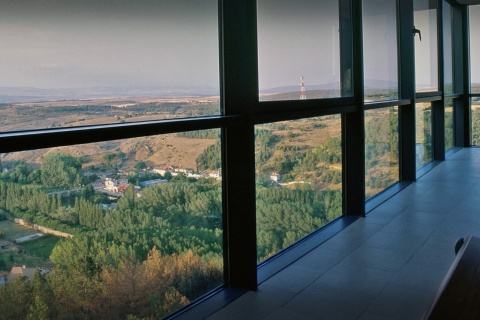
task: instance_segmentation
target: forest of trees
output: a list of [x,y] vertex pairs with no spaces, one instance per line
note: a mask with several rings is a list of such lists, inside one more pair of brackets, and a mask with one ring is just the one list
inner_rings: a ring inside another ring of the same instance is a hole
[[202,171],[205,170],[217,170],[221,169],[221,143],[217,140],[214,144],[208,147],[197,157],[196,161],[198,170]]
[[480,98],[476,97],[472,99],[472,106],[471,113],[472,121],[471,119],[472,127],[472,134],[471,132],[472,145],[476,146],[480,146],[480,107],[479,109],[480,103]]
[[[129,177],[130,186],[114,207],[106,209],[101,206],[111,201],[105,195],[95,191],[88,179],[83,177],[81,159],[57,152],[44,155],[40,166],[20,161],[0,164],[8,170],[0,174],[0,209],[6,212],[10,218],[17,217],[33,223],[71,234],[74,238],[62,239],[56,244],[50,256],[55,266],[50,274],[44,277],[37,273],[31,281],[16,280],[0,288],[0,313],[4,319],[47,319],[51,318],[74,319],[122,319],[159,318],[167,315],[223,283],[223,251],[222,190],[221,183],[212,179],[188,179],[180,175],[176,177],[155,175],[146,172]],[[255,130],[257,183],[257,257],[260,262],[342,215],[342,148],[340,135],[331,137],[314,146],[298,143],[282,143],[286,140],[293,142],[299,133],[285,123],[261,125]],[[367,123],[367,168],[378,166],[378,161],[398,161],[398,134],[388,128],[398,128],[396,113],[392,112],[388,117],[376,117]],[[196,160],[199,171],[221,170],[221,147],[219,141],[204,149]],[[208,130],[200,133],[179,133],[177,136],[192,139],[218,139],[219,130]],[[164,178],[170,182],[143,188],[138,196],[132,185],[149,178]],[[302,132],[328,129],[327,124],[313,118],[310,124],[302,128]],[[124,162],[126,154],[109,153],[103,156],[104,163]],[[81,191],[66,197],[47,193],[53,190],[75,189],[80,187]],[[281,182],[273,182],[268,175],[275,173],[281,175]]]
[[366,176],[365,185],[366,183],[366,197],[369,198],[388,187],[399,180],[399,146],[398,123],[398,110],[395,108],[390,108],[377,111],[367,111],[365,123],[366,128],[365,133],[365,154]]
[[[129,315],[140,318],[163,317],[215,287],[223,283],[223,260],[222,199],[221,184],[212,180],[171,179],[169,183],[144,188],[139,198],[132,185],[118,201],[115,209],[104,210],[100,204],[106,199],[96,192],[83,178],[80,159],[61,153],[50,153],[43,157],[40,167],[20,161],[8,165],[8,170],[0,175],[0,209],[5,210],[10,216],[74,235],[73,239],[62,239],[55,246],[50,258],[56,265],[48,276],[36,275],[34,281],[15,280],[0,289],[0,297],[8,303],[0,305],[0,314],[4,314],[6,319],[28,318],[36,314],[51,318],[79,319],[90,318],[118,319]],[[273,188],[259,184],[257,200],[258,256],[260,261],[341,215],[341,191],[319,191],[307,184],[301,189]],[[283,173],[304,178],[310,176],[321,182],[322,176],[341,181],[341,172],[336,179],[325,165],[341,162],[340,139],[331,139],[327,143],[312,150],[274,146],[275,159],[267,158],[270,163],[279,162]],[[204,170],[220,169],[220,145],[216,143],[206,149],[197,159],[198,166]],[[76,188],[84,184],[82,191],[68,197],[47,194],[47,190]],[[266,151],[277,138],[264,131]],[[21,294],[22,303],[13,308],[7,307]],[[206,135],[189,138],[211,138],[216,134],[212,132]],[[112,161],[117,155],[105,157],[104,161]],[[313,174],[319,168],[322,174]]]
[[[139,199],[132,186],[119,201],[116,210],[103,211],[100,206],[81,196],[75,197],[71,206],[72,199],[63,199],[59,196],[49,196],[34,186],[24,186],[9,182],[0,182],[0,207],[16,217],[74,235],[74,239],[63,239],[55,247],[50,257],[55,264],[53,272],[44,278],[43,293],[35,295],[35,299],[26,299],[21,306],[11,308],[8,302],[0,305],[0,313],[7,319],[25,319],[31,311],[41,307],[48,311],[48,318],[77,319],[91,318],[114,319],[125,318],[128,314],[143,318],[155,318],[164,316],[219,285],[223,282],[223,269],[221,215],[221,194],[219,186],[188,183],[166,184],[147,188]],[[6,301],[11,301],[12,290],[28,290],[29,282],[15,281],[0,289],[0,295]]]
[[433,154],[432,115],[432,109],[431,104],[426,105],[424,104],[416,107],[416,166],[417,170],[421,168],[426,164],[433,160]]
[[106,319],[135,318],[157,318],[165,316],[222,283],[223,275],[221,186],[204,180],[198,183],[180,179],[176,182],[145,188],[139,198],[132,185],[119,200],[115,210],[103,210],[101,204],[105,198],[96,192],[90,184],[85,185],[82,191],[68,197],[47,194],[48,188],[69,189],[80,186],[84,182],[80,159],[59,153],[51,153],[43,157],[41,168],[21,161],[1,165],[6,169],[0,176],[0,208],[10,216],[74,235],[73,239],[60,240],[49,257],[56,265],[48,276],[37,275],[34,281],[16,280],[0,288],[0,296],[4,302],[0,306],[1,318],[10,319],[42,318],[81,319],[89,318]]
[[[315,147],[309,147],[301,144],[289,145],[283,144],[284,136],[275,133],[279,131],[285,132],[288,139],[295,139],[296,135],[291,129],[287,123],[274,123],[255,129],[257,185],[257,255],[258,261],[262,261],[340,216],[342,212],[342,197],[341,184],[342,180],[341,165],[342,160],[341,137],[332,137]],[[327,126],[313,118],[309,127],[301,129],[309,132],[323,129]],[[291,183],[290,187],[283,187],[270,180],[268,173],[275,173],[280,174],[282,183]]]
[[302,238],[331,221],[342,215],[342,195],[341,190],[333,191],[319,191],[310,189],[304,190],[294,190],[259,187],[257,194],[257,255],[259,262],[271,256],[289,245]]
[[454,113],[453,103],[452,99],[446,99],[445,106],[445,147],[446,151],[450,150],[451,148],[455,147],[454,124],[454,118],[453,111]]

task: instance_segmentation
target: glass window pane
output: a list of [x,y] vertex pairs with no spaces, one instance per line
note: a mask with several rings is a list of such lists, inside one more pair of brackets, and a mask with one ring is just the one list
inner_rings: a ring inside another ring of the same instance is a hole
[[416,106],[416,170],[421,169],[425,165],[432,161],[433,159],[432,120],[432,115],[431,113],[432,107],[431,103],[417,103]]
[[297,1],[281,0],[263,0],[257,2],[258,25],[259,77],[259,90],[260,100],[292,100],[337,97],[341,97],[341,76],[339,0],[331,0],[310,1],[302,0]]
[[471,118],[472,116],[471,124],[472,128],[471,129],[471,144],[476,146],[480,146],[480,98],[478,97],[475,97],[471,98]]
[[321,117],[259,125],[255,127],[256,139],[257,203],[257,257],[260,262],[338,217],[342,214],[342,172],[341,119],[339,115]]
[[184,117],[220,113],[219,100],[219,81],[218,12],[216,0],[206,0],[152,1],[148,0],[128,1],[107,0],[91,1],[20,0],[2,3],[0,14],[0,97],[0,131],[11,131],[125,122]]
[[454,94],[453,73],[453,54],[452,31],[452,8],[450,4],[443,0],[443,30],[444,62],[444,88],[445,94]]
[[470,48],[471,80],[471,93],[480,93],[480,59],[478,59],[478,52],[480,52],[480,4],[475,6],[469,6],[469,18]]
[[454,102],[452,98],[446,98],[445,101],[445,151],[447,151],[453,148],[454,148],[455,144],[454,125]]
[[[2,243],[11,243],[10,258],[5,260],[5,268],[9,270],[13,264],[29,267],[43,266],[49,274],[35,292],[36,296],[56,298],[40,300],[56,319],[69,319],[72,315],[84,319],[121,319],[128,315],[137,318],[160,319],[173,312],[223,283],[223,247],[220,130],[209,130],[154,136],[56,148],[1,154],[0,187],[0,215],[21,219],[28,225],[35,224],[54,230],[41,233],[53,233],[21,243],[18,238],[40,232],[19,225],[10,220],[0,221],[0,230],[6,230]],[[36,301],[33,295],[21,289],[21,282],[7,284],[12,292],[22,296],[2,295],[4,305],[8,306],[11,319],[21,319],[29,312],[29,304],[14,304],[17,300]]]
[[365,152],[366,174],[366,199],[370,198],[399,181],[399,146],[398,123],[398,106],[380,109],[365,111],[365,138],[366,148]]
[[364,61],[365,101],[390,100],[398,98],[398,72],[397,57],[396,0],[363,0],[363,35]]
[[437,10],[435,1],[425,0],[414,0],[414,19],[415,27],[420,33],[415,35],[415,61],[416,83],[416,92],[434,91],[438,91],[438,71],[437,38]]

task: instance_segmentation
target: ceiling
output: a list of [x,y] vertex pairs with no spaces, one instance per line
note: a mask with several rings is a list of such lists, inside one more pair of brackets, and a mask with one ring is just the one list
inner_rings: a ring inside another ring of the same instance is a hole
[[460,4],[469,5],[473,5],[480,4],[480,0],[458,0],[456,1]]

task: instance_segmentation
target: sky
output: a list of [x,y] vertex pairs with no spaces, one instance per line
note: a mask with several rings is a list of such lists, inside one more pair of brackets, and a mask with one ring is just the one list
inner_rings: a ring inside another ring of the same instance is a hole
[[0,53],[0,87],[13,87],[64,88],[110,86],[174,86],[219,87],[218,12],[216,0],[81,0],[0,0],[0,42],[2,46]]
[[[339,0],[257,0],[258,18],[259,73],[259,85],[261,90],[274,87],[291,86],[300,86],[300,76],[305,75],[305,86],[307,90],[313,86],[333,88],[327,84],[335,84],[336,88],[340,88],[340,73]],[[395,0],[363,0],[365,11],[364,19],[365,75],[367,85],[387,87],[397,82],[397,64],[395,14]]]
[[480,5],[475,6],[470,6],[470,36],[471,68],[472,68],[471,73],[471,79],[472,83],[480,83],[480,60],[478,56],[480,52]]
[[310,85],[326,84],[340,81],[339,51],[339,25],[338,0],[257,0],[258,45],[259,49],[259,85],[261,90],[276,87],[295,85],[300,85],[300,76],[304,74],[306,89]]
[[397,32],[396,23],[396,4],[395,0],[363,0],[363,30],[364,52],[364,74],[366,87],[379,87],[381,83],[385,88],[398,85],[397,43],[396,36]]
[[[74,88],[79,87],[125,86],[167,86],[212,87],[218,91],[219,83],[218,15],[217,0],[0,0],[0,87]],[[300,76],[305,76],[305,86],[338,83],[340,79],[338,0],[258,0],[259,89],[300,85]],[[386,24],[391,25],[391,20],[380,13],[365,16],[365,34],[365,48],[375,48],[375,55],[367,54],[365,61],[366,78],[376,80],[391,80],[396,78],[395,68],[396,58],[392,47],[396,42],[388,35],[378,35],[374,32],[379,24],[383,30]],[[471,43],[472,53],[480,52],[480,6],[471,7],[471,28],[472,34]],[[418,81],[422,82],[432,75],[429,63],[419,63]],[[383,9],[383,5],[392,1],[378,0],[363,0],[371,13],[374,8]],[[472,58],[472,80],[480,83],[480,60]],[[428,27],[422,27],[422,34],[425,39],[428,35]],[[420,44],[429,48],[426,40]]]
[[444,51],[444,78],[445,84],[452,84],[453,80],[453,55],[452,22],[452,8],[450,4],[444,2],[443,13],[443,27],[444,39],[443,43]]
[[437,9],[433,9],[429,10],[423,10],[415,11],[414,16],[414,26],[421,31],[422,41],[417,34],[414,39],[415,43],[415,61],[416,83],[417,91],[422,91],[431,89],[438,90],[438,79],[437,38]]

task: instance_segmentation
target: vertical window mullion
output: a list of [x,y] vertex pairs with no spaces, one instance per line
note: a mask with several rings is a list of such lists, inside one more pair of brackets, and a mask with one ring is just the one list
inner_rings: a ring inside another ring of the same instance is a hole
[[399,61],[400,95],[401,99],[407,99],[412,101],[410,105],[401,106],[399,111],[400,123],[399,131],[400,137],[400,180],[407,181],[414,181],[416,178],[415,155],[415,106],[414,102],[415,96],[415,82],[414,39],[412,34],[413,24],[413,0],[408,1],[398,0],[398,18],[399,34]]
[[221,62],[222,96],[224,115],[245,115],[245,121],[233,127],[224,128],[222,136],[224,189],[224,209],[226,256],[226,264],[227,283],[234,287],[255,290],[257,286],[255,207],[254,131],[252,123],[252,114],[258,102],[258,82],[256,12],[256,0],[239,1],[231,0],[223,0],[221,6]]
[[[351,16],[350,20],[352,25],[346,30],[347,34],[341,34],[341,52],[346,55],[352,54],[352,65],[353,91],[358,109],[354,112],[343,114],[342,129],[344,184],[343,182],[344,212],[346,215],[365,216],[365,158],[364,153],[365,147],[364,114],[363,110],[364,100],[364,90],[363,59],[362,54],[363,50],[362,23],[362,1],[358,0],[352,1],[352,7],[348,1],[340,0],[341,26],[347,25],[346,16],[344,12],[351,11]],[[345,60],[342,64],[342,74],[348,72],[348,64]],[[352,37],[346,37],[350,31]]]

